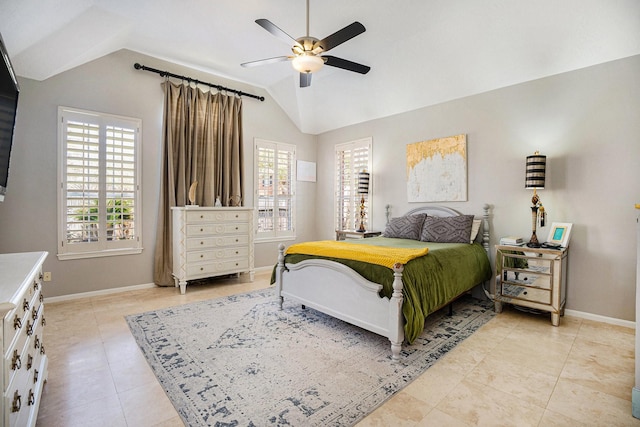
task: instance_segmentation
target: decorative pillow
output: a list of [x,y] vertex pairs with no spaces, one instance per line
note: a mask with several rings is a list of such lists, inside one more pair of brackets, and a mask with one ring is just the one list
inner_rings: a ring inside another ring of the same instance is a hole
[[478,234],[482,221],[481,219],[474,219],[472,225],[470,239],[470,243],[474,243],[475,240]]
[[416,240],[420,240],[420,234],[427,214],[415,214],[391,219],[387,225],[384,232],[384,237],[409,239]]
[[470,242],[471,231],[474,215],[460,215],[449,217],[437,217],[429,216],[425,219],[420,237],[421,241],[429,242],[448,243],[466,243]]

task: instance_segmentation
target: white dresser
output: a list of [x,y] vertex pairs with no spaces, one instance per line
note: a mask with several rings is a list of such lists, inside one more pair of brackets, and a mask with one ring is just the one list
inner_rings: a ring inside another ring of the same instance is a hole
[[0,310],[3,320],[1,341],[3,350],[3,374],[1,379],[3,392],[2,416],[2,426],[35,426],[43,386],[47,376],[47,360],[43,338],[43,332],[45,324],[43,296],[41,292],[42,284],[42,266],[48,252],[33,252],[29,253],[0,254]]
[[173,207],[173,276],[183,295],[186,290],[187,281],[197,279],[244,272],[249,273],[252,282],[254,277],[253,208],[231,207]]

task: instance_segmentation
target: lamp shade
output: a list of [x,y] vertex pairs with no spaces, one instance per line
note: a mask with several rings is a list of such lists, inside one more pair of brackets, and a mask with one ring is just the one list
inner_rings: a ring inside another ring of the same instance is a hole
[[537,153],[533,155],[527,156],[526,161],[525,188],[528,189],[544,189],[545,184],[546,162],[546,156]]
[[318,71],[324,65],[324,61],[321,56],[310,55],[305,53],[297,56],[292,60],[292,64],[293,68],[302,73],[312,73]]
[[369,190],[369,185],[370,175],[367,171],[363,171],[358,173],[358,194],[368,194]]

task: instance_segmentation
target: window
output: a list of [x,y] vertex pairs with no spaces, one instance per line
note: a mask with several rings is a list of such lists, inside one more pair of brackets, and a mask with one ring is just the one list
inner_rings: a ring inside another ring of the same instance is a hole
[[140,253],[141,248],[139,164],[139,154],[141,120],[99,113],[59,107],[59,191],[59,232],[58,259],[68,259]]
[[257,232],[256,238],[269,240],[288,239],[295,238],[295,164],[296,158],[294,145],[255,139],[255,160],[256,194],[255,205],[258,211],[256,228]]
[[[371,152],[372,138],[364,138],[364,139],[336,145],[335,150],[335,224],[336,230],[351,230],[359,228],[359,207],[361,199],[361,195],[357,194],[357,178],[358,172],[365,170],[371,174]],[[365,200],[367,216],[365,219],[365,229],[370,221],[371,207],[368,199],[368,195],[365,195]]]

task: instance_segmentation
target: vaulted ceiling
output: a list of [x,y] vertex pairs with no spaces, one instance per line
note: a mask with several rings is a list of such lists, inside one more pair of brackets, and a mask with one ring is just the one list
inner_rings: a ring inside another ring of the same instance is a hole
[[304,133],[317,134],[342,127],[609,61],[640,54],[640,0],[404,0],[310,0],[310,35],[321,39],[355,21],[362,22],[367,31],[330,51],[331,55],[370,66],[372,71],[364,75],[326,66],[314,74],[311,87],[300,88],[298,75],[288,61],[250,68],[240,67],[243,62],[291,54],[291,47],[255,23],[257,18],[266,18],[294,38],[306,35],[306,0],[23,0],[17,1],[1,0],[0,5],[0,30],[17,73],[30,79],[43,80],[84,63],[124,48],[264,88]]

